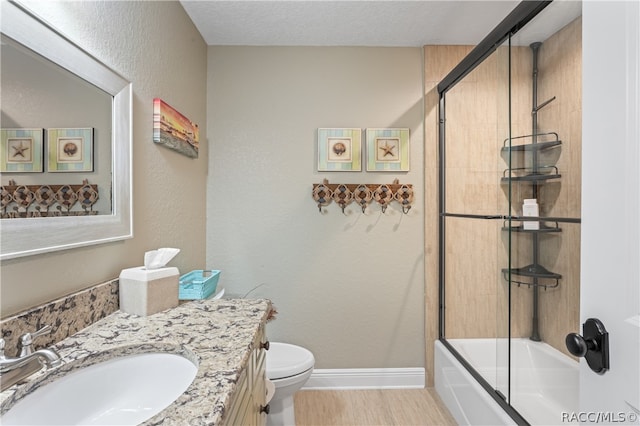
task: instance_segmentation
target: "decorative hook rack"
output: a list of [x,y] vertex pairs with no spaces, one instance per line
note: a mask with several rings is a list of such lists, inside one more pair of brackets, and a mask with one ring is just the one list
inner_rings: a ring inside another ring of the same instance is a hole
[[[99,212],[93,210],[93,206],[99,198],[98,185],[90,184],[86,179],[79,185],[57,184],[31,185],[19,185],[11,179],[8,185],[0,186],[1,194],[1,218],[51,217],[56,216],[74,216],[95,215]],[[83,210],[71,210],[77,202]],[[54,210],[49,208],[57,203]],[[36,210],[30,210],[33,205]]]
[[312,197],[317,204],[319,211],[322,212],[322,207],[334,202],[339,206],[344,214],[346,206],[355,201],[361,207],[363,214],[368,206],[373,200],[380,205],[382,211],[384,214],[388,206],[393,201],[397,202],[401,205],[403,213],[407,214],[411,208],[414,198],[413,188],[411,184],[400,184],[397,178],[392,184],[329,184],[328,180],[324,178],[323,183],[313,185]]

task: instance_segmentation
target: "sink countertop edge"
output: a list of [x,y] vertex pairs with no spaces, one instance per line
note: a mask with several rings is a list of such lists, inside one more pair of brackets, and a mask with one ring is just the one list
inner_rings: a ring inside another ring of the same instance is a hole
[[0,394],[0,412],[4,413],[19,400],[57,378],[80,368],[122,356],[159,351],[180,354],[197,365],[198,371],[194,380],[184,393],[168,407],[143,423],[143,425],[180,424],[215,425],[219,423],[234,391],[241,372],[248,362],[254,338],[260,327],[266,323],[271,301],[263,299],[208,299],[187,302],[175,308],[144,317],[118,311],[54,345],[64,361],[63,366],[47,371],[43,370],[31,377],[27,383],[13,386]]

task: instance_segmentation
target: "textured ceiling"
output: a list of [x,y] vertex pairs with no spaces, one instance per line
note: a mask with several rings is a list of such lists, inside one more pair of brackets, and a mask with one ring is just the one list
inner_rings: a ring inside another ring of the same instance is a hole
[[182,4],[208,45],[268,45],[291,46],[407,46],[416,47],[432,44],[460,44],[475,45],[499,23],[519,2],[514,0],[486,1],[429,1],[415,0],[411,1],[395,0],[378,1],[358,0],[353,1],[307,0],[281,1],[219,0],[181,0]]

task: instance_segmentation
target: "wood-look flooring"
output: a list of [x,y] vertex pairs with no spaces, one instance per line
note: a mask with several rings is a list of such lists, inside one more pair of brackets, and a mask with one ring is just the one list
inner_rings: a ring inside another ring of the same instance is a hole
[[422,425],[455,426],[455,421],[436,393],[435,388],[425,389],[344,390],[303,390],[296,393],[294,397],[294,403],[297,426],[318,426],[322,425],[357,426],[375,425],[380,426],[399,425],[397,426]]

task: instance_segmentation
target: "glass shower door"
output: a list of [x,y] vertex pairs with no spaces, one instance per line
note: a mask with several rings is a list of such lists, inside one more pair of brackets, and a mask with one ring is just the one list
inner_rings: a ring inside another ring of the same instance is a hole
[[504,139],[508,137],[509,75],[508,59],[509,51],[507,47],[498,49],[445,94],[446,114],[444,128],[447,142],[441,147],[444,163],[442,174],[443,231],[444,247],[443,261],[444,297],[444,333],[447,341],[485,382],[487,386],[506,398],[508,391],[508,356],[509,310],[508,289],[504,284],[500,271],[508,252],[504,246],[503,219],[508,212],[509,205],[499,181],[504,167],[498,153]]
[[441,337],[460,361],[513,419],[534,424],[559,424],[559,413],[577,411],[578,363],[568,353],[564,341],[566,333],[579,329],[580,270],[581,140],[581,18],[573,2],[523,2],[442,80],[438,88],[440,95],[440,239]]
[[[558,424],[561,420],[560,413],[577,410],[578,380],[577,362],[568,354],[564,339],[570,330],[579,328],[580,257],[581,107],[581,19],[575,19],[551,34],[542,37],[534,30],[551,17],[553,5],[533,19],[529,25],[511,37],[511,121],[512,133],[508,174],[511,220],[510,235],[510,264],[506,270],[511,293],[510,404],[532,424]],[[528,211],[533,202],[537,208]]]

